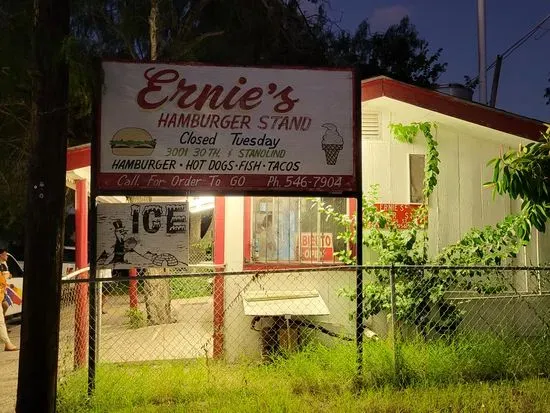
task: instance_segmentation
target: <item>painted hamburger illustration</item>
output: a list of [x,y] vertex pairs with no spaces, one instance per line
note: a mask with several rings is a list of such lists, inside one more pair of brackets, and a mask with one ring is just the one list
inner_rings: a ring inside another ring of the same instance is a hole
[[156,145],[156,141],[145,129],[130,127],[124,128],[117,131],[110,142],[111,148],[113,155],[122,156],[147,156],[152,154]]
[[325,153],[326,161],[327,165],[335,165],[337,161],[339,153],[343,148],[343,140],[342,136],[338,132],[337,126],[332,123],[324,123],[321,127],[326,128],[326,130],[322,138],[322,149]]

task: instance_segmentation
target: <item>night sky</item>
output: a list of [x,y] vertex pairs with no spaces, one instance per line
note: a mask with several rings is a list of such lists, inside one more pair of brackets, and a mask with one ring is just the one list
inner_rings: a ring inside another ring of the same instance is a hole
[[[405,15],[409,15],[412,23],[416,25],[421,37],[429,42],[431,50],[443,49],[441,61],[448,63],[447,72],[439,79],[439,83],[464,82],[464,75],[477,76],[477,0],[332,0],[329,14],[343,28],[352,32],[364,18],[368,18],[373,31],[384,31],[390,24],[397,23]],[[498,108],[545,121],[550,121],[550,105],[545,105],[544,88],[550,85],[550,20],[544,24],[545,30],[540,30],[503,62],[496,105]],[[550,13],[550,3],[546,0],[486,0],[487,65],[492,64],[498,53],[502,53],[523,36]],[[487,79],[489,98],[493,71],[489,71]],[[477,90],[474,95],[475,101],[480,97]]]

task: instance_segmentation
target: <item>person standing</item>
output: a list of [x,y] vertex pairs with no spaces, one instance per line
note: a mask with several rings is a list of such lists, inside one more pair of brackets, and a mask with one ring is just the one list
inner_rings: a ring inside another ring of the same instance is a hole
[[[4,297],[6,293],[7,284],[7,280],[11,278],[7,263],[8,255],[7,251],[0,247],[0,299],[4,302]],[[9,337],[3,312],[1,313],[0,320],[0,341],[4,343],[4,351],[15,351],[19,349],[11,342]]]

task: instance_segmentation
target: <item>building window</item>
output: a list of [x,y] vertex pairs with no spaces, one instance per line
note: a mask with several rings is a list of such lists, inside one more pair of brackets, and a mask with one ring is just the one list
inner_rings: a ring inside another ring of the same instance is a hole
[[[343,230],[332,220],[328,220],[318,212],[312,201],[304,198],[254,197],[252,201],[252,230],[251,257],[254,262],[286,262],[309,263],[330,263],[339,261],[334,257],[334,252],[346,249],[345,243],[337,238],[338,233]],[[345,198],[321,198],[322,201],[333,206],[337,212],[347,213],[347,203]]]
[[409,154],[409,183],[410,203],[422,203],[424,199],[423,194],[424,171],[425,165],[425,155],[421,154]]

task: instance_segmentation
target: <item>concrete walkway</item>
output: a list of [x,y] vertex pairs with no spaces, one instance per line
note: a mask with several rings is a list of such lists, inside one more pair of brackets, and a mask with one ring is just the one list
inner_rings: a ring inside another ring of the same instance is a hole
[[[175,323],[150,326],[134,329],[130,329],[127,325],[128,318],[125,314],[128,308],[127,297],[110,297],[106,307],[107,313],[102,316],[102,326],[99,350],[99,362],[130,362],[154,360],[177,360],[199,358],[207,356],[212,358],[213,344],[213,327],[212,296],[186,299],[172,299],[172,314],[177,319]],[[145,306],[141,305],[141,310],[146,313]]]
[[[102,316],[100,322],[102,329],[99,348],[99,362],[130,362],[152,360],[183,359],[212,357],[213,341],[212,296],[187,299],[172,300],[172,310],[177,319],[176,323],[132,329],[128,328],[126,312],[128,308],[127,297],[110,297],[106,307],[107,313]],[[15,412],[17,391],[19,352],[6,352],[0,349],[0,413]],[[59,375],[63,375],[64,368],[72,368],[74,343],[74,305],[68,305],[61,310]],[[9,324],[10,337],[15,345],[20,345],[20,325]]]
[[[6,352],[2,349],[0,352],[0,375],[1,379],[0,392],[0,413],[11,413],[15,411],[15,407],[17,394],[18,367],[19,359],[19,351],[15,352]],[[8,324],[8,328],[11,330],[9,335],[13,343],[18,346],[20,341],[20,325],[12,325]]]

